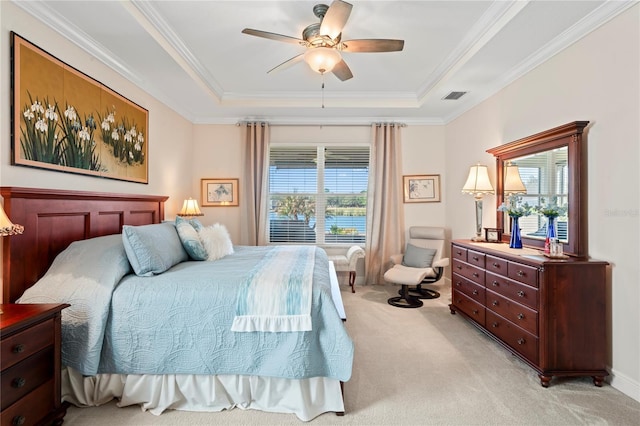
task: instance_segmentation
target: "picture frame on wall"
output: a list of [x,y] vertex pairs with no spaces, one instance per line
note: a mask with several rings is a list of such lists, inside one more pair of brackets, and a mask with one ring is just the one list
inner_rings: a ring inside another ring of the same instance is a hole
[[403,183],[404,203],[416,203],[439,202],[441,201],[440,188],[440,175],[436,174],[432,175],[411,175],[403,176]]
[[201,181],[201,206],[206,207],[230,207],[239,205],[239,200],[238,196],[239,192],[239,178],[203,178]]
[[13,101],[11,131],[11,164],[148,184],[148,111],[94,79],[67,64],[15,33],[11,31],[12,73],[12,97]]

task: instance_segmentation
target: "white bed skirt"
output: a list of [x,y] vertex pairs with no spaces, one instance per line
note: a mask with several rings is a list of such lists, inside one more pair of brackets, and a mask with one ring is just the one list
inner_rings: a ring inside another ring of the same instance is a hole
[[101,405],[118,398],[120,407],[138,404],[144,409],[158,416],[166,409],[214,412],[237,407],[243,409],[253,409],[270,412],[293,413],[301,420],[308,421],[325,412],[344,412],[344,404],[339,380],[318,377],[300,380],[253,376],[225,375],[136,375],[102,374],[86,377],[71,368],[62,368],[62,400],[81,407]]

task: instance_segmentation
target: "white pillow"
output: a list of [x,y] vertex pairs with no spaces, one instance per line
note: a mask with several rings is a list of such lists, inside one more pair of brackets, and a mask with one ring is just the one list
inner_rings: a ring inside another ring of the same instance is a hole
[[207,253],[207,260],[211,261],[219,259],[234,252],[232,243],[228,231],[224,225],[223,225],[217,223],[213,225],[201,228],[198,232],[200,238]]

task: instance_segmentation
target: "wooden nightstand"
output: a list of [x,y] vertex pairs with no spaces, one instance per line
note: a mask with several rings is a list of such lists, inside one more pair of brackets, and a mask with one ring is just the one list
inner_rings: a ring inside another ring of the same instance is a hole
[[61,402],[61,311],[70,305],[64,304],[2,304],[0,318],[0,334],[1,402],[0,422],[2,426],[8,425],[61,424],[66,413],[67,404]]

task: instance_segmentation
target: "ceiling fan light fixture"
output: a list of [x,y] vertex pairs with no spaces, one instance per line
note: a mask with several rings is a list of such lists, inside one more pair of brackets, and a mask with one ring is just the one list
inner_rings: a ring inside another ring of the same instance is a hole
[[305,62],[309,65],[312,70],[318,73],[323,74],[327,72],[331,72],[337,63],[338,64],[342,59],[340,54],[336,49],[324,47],[318,47],[316,48],[310,48],[305,52],[304,57]]

